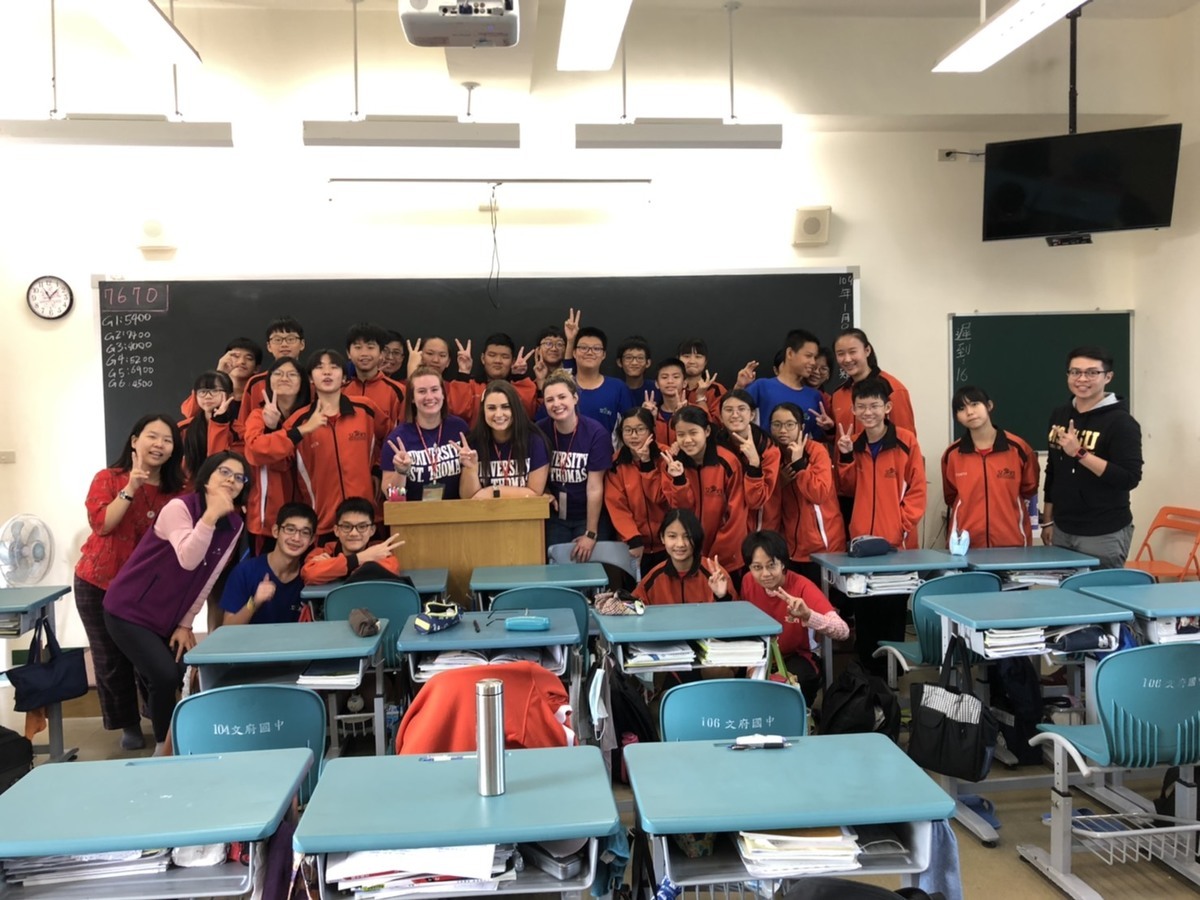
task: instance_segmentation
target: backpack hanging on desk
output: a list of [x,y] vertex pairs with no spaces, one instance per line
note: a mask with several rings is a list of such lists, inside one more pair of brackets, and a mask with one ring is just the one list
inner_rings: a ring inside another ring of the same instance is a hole
[[[87,694],[88,686],[83,649],[62,650],[52,628],[46,625],[46,619],[41,617],[34,628],[26,664],[9,669],[6,674],[14,689],[15,699],[14,709],[18,712],[26,712]],[[46,639],[46,652],[43,660],[42,640],[43,632]]]
[[1029,739],[1037,733],[1037,727],[1044,717],[1044,705],[1040,676],[1030,657],[1007,657],[988,665],[988,675],[991,700],[1006,746],[1016,758],[1018,765],[1041,764],[1044,752],[1040,746],[1030,746]]
[[0,794],[31,770],[33,765],[32,741],[12,730],[0,725]]

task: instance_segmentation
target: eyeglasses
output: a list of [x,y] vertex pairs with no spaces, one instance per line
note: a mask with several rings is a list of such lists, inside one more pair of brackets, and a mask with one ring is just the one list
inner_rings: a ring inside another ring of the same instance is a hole
[[759,564],[752,564],[748,567],[751,572],[755,574],[760,574],[764,572],[773,572],[781,570],[783,566],[779,560],[774,559],[765,565]]
[[627,354],[621,357],[623,363],[644,364],[648,361],[645,355],[640,355]]
[[369,522],[365,523],[352,524],[348,523],[337,523],[335,527],[337,530],[347,534],[355,532],[362,534],[366,534],[374,527],[373,523]]
[[604,347],[591,345],[585,346],[581,345],[577,345],[575,349],[577,353],[588,354],[598,354],[604,352]]
[[794,421],[777,421],[775,422],[771,422],[770,427],[772,431],[780,431],[789,432],[799,430],[800,424]]
[[269,339],[269,343],[286,346],[297,345],[302,341],[299,335],[291,334],[274,334]]
[[289,371],[280,369],[272,372],[271,377],[282,381],[293,381],[298,380],[302,377],[299,372],[293,370]]
[[732,403],[727,403],[722,409],[723,413],[740,415],[743,416],[748,416],[752,413],[750,407],[743,404],[739,405]]
[[248,483],[249,479],[246,475],[234,471],[224,466],[220,466],[215,470],[219,476],[227,480],[231,479],[240,485],[244,485]]
[[566,344],[564,340],[558,339],[545,339],[540,342],[540,346],[547,349],[565,349]]
[[402,358],[405,353],[404,349],[385,349],[383,352],[383,356],[390,358]]
[[281,526],[280,531],[285,535],[290,537],[299,536],[305,539],[311,538],[314,533],[312,529],[307,527],[299,527],[290,524]]
[[630,436],[638,436],[647,434],[650,431],[644,426],[638,426],[622,427],[621,432],[623,435]]
[[1106,374],[1106,370],[1100,369],[1085,369],[1071,368],[1067,370],[1067,375],[1071,378],[1085,378],[1090,380],[1099,378]]
[[198,398],[210,399],[225,395],[225,391],[221,389],[197,389],[195,392]]
[[880,412],[885,408],[886,404],[882,403],[872,403],[870,404],[854,404],[853,409],[853,413],[869,413]]

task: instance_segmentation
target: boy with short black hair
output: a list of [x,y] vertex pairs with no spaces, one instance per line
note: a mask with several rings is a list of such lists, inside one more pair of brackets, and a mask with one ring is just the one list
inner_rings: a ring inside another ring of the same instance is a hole
[[392,580],[399,575],[400,567],[394,551],[404,544],[397,533],[372,545],[371,539],[375,532],[374,507],[370,501],[361,497],[349,497],[337,506],[335,521],[336,539],[314,548],[305,561],[300,574],[306,584],[323,584],[352,577],[354,581],[379,579]]
[[302,561],[314,539],[317,520],[313,509],[304,503],[287,503],[280,507],[272,533],[276,541],[274,548],[266,554],[247,557],[236,565],[228,577],[220,600],[224,625],[261,624],[298,621],[301,613],[301,591],[304,583],[300,576]]
[[538,390],[536,382],[527,376],[529,360],[533,357],[534,351],[526,352],[523,346],[519,351],[510,335],[500,332],[489,335],[484,342],[484,347],[479,359],[483,372],[482,380],[473,378],[474,362],[469,339],[465,345],[456,339],[458,374],[452,381],[449,369],[445,374],[445,386],[447,409],[473,426],[479,414],[482,399],[489,383],[496,380],[510,382],[520,398],[522,407],[532,421],[537,408]]
[[[919,547],[918,526],[926,507],[926,476],[922,454],[914,433],[889,421],[891,386],[881,378],[869,377],[854,384],[851,391],[852,408],[861,430],[855,439],[852,429],[839,424],[837,438],[837,478],[845,493],[853,494],[853,506],[849,526],[850,536],[875,535],[883,538],[896,548],[911,549]],[[860,660],[873,674],[883,674],[886,669],[885,661],[871,657],[880,640],[904,641],[907,598],[903,595],[871,597],[856,605],[857,645]]]
[[746,537],[740,550],[747,570],[742,579],[741,596],[781,623],[783,630],[778,639],[785,667],[797,678],[807,702],[811,705],[822,683],[822,665],[809,640],[809,629],[839,641],[848,638],[849,628],[814,582],[789,568],[788,548],[785,538],[776,531],[756,531]]
[[650,346],[645,338],[640,335],[630,335],[620,342],[616,351],[618,369],[623,373],[626,386],[637,396],[637,392],[645,390],[645,375],[650,369],[652,362]]
[[346,352],[355,369],[355,375],[345,386],[342,392],[351,397],[365,397],[372,401],[386,419],[388,432],[403,420],[405,388],[402,384],[384,375],[381,369],[383,358],[383,348],[388,344],[388,332],[373,323],[358,323],[350,328],[346,337]]
[[[305,345],[303,326],[296,320],[288,315],[274,319],[266,328],[266,340],[267,348],[275,360],[283,358],[299,359]],[[268,374],[267,370],[256,373],[246,382],[237,416],[236,433],[244,436],[246,422],[251,412],[262,407],[265,401]]]
[[780,403],[791,402],[805,413],[805,431],[811,438],[824,439],[824,429],[818,426],[814,417],[822,407],[823,399],[820,392],[808,385],[807,379],[815,365],[819,348],[819,339],[808,330],[794,329],[788,333],[783,350],[783,360],[774,378],[755,379],[756,361],[749,363],[739,372],[736,386],[745,389],[754,400],[758,411],[758,423],[760,427],[769,424],[772,412]]
[[687,404],[686,395],[686,376],[684,363],[677,358],[669,357],[658,364],[655,376],[656,398],[655,393],[649,390],[644,390],[644,401],[641,405],[650,411],[655,421],[655,440],[660,447],[670,447],[675,441],[675,432],[672,421],[675,412]]
[[[216,370],[229,376],[233,384],[232,397],[240,402],[253,375],[263,359],[263,348],[254,341],[245,337],[238,337],[229,342],[215,367]],[[189,392],[188,396],[181,402],[180,409],[185,418],[195,417],[200,411],[196,403],[193,393]],[[236,418],[241,410],[234,409],[231,415]]]
[[600,372],[600,367],[606,356],[607,337],[604,331],[594,326],[584,326],[579,329],[575,337],[574,349],[575,373],[579,399],[579,413],[600,423],[609,434],[613,432],[620,413],[639,404],[632,393],[623,381],[605,376]]
[[384,375],[398,382],[403,382],[407,375],[407,353],[405,337],[396,330],[387,329],[385,333],[386,341],[382,349],[382,357],[380,368]]

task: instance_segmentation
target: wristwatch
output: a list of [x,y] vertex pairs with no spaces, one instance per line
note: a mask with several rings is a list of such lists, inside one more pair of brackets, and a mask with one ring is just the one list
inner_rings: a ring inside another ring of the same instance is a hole
[[133,495],[127,492],[123,488],[119,490],[117,496],[125,501],[132,502],[134,499]]
[[492,490],[492,494],[493,498],[501,498],[501,491],[499,486],[494,486]]
[[589,539],[596,541],[598,538],[597,532],[589,530],[585,532],[584,536]]
[[1087,456],[1090,452],[1087,448],[1081,447],[1079,451],[1076,455],[1076,459],[1082,459]]

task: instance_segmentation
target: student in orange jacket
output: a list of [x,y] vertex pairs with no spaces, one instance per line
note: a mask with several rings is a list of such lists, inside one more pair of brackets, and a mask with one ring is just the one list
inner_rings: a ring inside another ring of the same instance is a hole
[[474,362],[470,340],[464,345],[456,339],[458,374],[458,380],[450,380],[451,376],[446,376],[447,407],[451,413],[474,425],[479,415],[481,401],[489,384],[497,380],[510,382],[520,399],[521,405],[530,421],[534,420],[538,405],[538,387],[534,379],[526,377],[529,362],[535,351],[525,352],[523,347],[518,351],[511,337],[504,333],[495,333],[486,338],[480,360],[484,375],[480,380],[472,377]]
[[[230,377],[233,383],[235,399],[241,399],[250,380],[263,358],[262,348],[253,340],[239,336],[228,343],[223,354],[214,368]],[[181,414],[186,418],[194,417],[198,411],[194,394],[190,392],[180,405]]]
[[355,369],[355,377],[348,379],[342,393],[349,398],[367,398],[377,407],[387,423],[385,435],[404,419],[405,386],[384,375],[381,369],[384,347],[388,342],[388,333],[380,327],[369,323],[360,323],[351,327],[346,336],[346,354]]
[[750,467],[745,469],[737,455],[712,440],[708,417],[702,409],[688,405],[676,413],[673,419],[677,436],[675,448],[664,450],[663,491],[671,507],[691,509],[697,516],[706,536],[703,553],[719,558],[723,564],[739,567],[741,544],[747,534],[748,510],[747,496],[762,497],[762,468]]
[[676,436],[672,421],[674,413],[688,404],[686,397],[686,377],[684,364],[681,360],[672,357],[662,360],[657,366],[655,380],[658,396],[651,390],[644,390],[642,394],[644,401],[642,406],[649,411],[654,421],[654,437],[659,447],[670,447],[675,441]]
[[318,350],[311,356],[306,367],[316,397],[310,404],[295,411],[277,432],[264,434],[256,449],[257,458],[269,463],[284,460],[294,453],[297,461],[297,471],[303,493],[318,514],[318,540],[323,543],[332,539],[337,505],[348,497],[377,497],[379,449],[387,433],[385,419],[367,398],[350,399],[341,393],[346,376],[345,358],[335,350]]
[[[266,328],[266,345],[274,360],[286,359],[299,360],[305,346],[303,328],[296,319],[284,316],[273,320]],[[262,406],[266,392],[268,371],[260,371],[250,377],[241,396],[241,406],[238,412],[237,429],[240,434],[244,435],[249,414]]]
[[272,524],[278,520],[278,511],[285,503],[301,501],[301,497],[294,452],[281,459],[259,454],[260,447],[270,447],[268,436],[278,431],[293,413],[310,404],[310,385],[297,360],[287,356],[278,356],[268,369],[264,382],[266,386],[258,406],[251,410],[245,421],[245,455],[251,467],[251,480],[246,512],[246,528],[252,539],[252,552],[257,555],[272,549],[275,543]]
[[756,468],[762,471],[762,479],[746,479],[744,483],[747,503],[747,534],[763,527],[764,511],[775,489],[779,478],[781,457],[779,448],[763,430],[753,423],[757,406],[748,392],[741,389],[733,389],[722,396],[719,405],[720,419],[722,426],[721,445],[737,453],[745,472]]
[[772,436],[779,446],[783,459],[778,483],[764,514],[765,528],[783,534],[788,544],[789,556],[798,572],[812,581],[820,582],[820,567],[811,561],[811,554],[821,552],[843,552],[846,548],[845,528],[836,494],[833,465],[824,445],[803,432],[804,415],[793,403],[781,403],[771,413],[770,426]]
[[1028,443],[1012,433],[996,428],[990,419],[993,404],[985,389],[966,385],[953,393],[952,404],[956,419],[968,432],[950,445],[942,456],[941,470],[947,511],[947,542],[954,531],[968,531],[971,547],[1019,547],[1032,545],[1029,500],[1036,495],[1039,483],[1039,468],[1037,456]]
[[362,579],[374,576],[400,575],[400,566],[395,554],[396,549],[404,544],[397,533],[376,544],[369,543],[375,532],[374,508],[370,501],[362,497],[350,497],[337,506],[335,527],[336,540],[315,547],[307,556],[299,574],[304,584],[326,584],[332,581],[343,580],[356,574]]
[[716,374],[708,371],[708,350],[706,341],[698,336],[681,341],[677,349],[678,358],[684,363],[686,378],[686,401],[705,409],[711,421],[719,419],[719,403],[727,389],[716,381]]
[[195,380],[193,390],[196,414],[178,422],[183,444],[183,465],[189,488],[193,475],[209,456],[224,450],[242,451],[243,441],[233,425],[239,410],[231,379],[223,372],[211,370],[203,373]]
[[625,411],[620,418],[618,428],[621,446],[605,479],[605,505],[616,533],[629,547],[631,555],[640,560],[642,571],[647,571],[665,558],[659,532],[667,509],[658,463],[660,452],[654,438],[654,420],[648,409],[637,407]]
[[650,570],[634,590],[633,595],[651,605],[691,603],[704,603],[737,598],[731,577],[716,557],[704,558],[699,553],[706,537],[697,517],[689,509],[671,509],[665,515],[659,534],[668,558]]
[[[839,482],[849,487],[854,499],[849,531],[852,538],[862,535],[877,535],[898,548],[909,549],[919,547],[918,524],[925,511],[926,497],[925,470],[920,448],[912,431],[889,422],[889,385],[881,379],[863,379],[852,388],[855,415],[861,428],[857,438],[839,424],[837,473]],[[904,637],[907,599],[904,595],[870,597],[856,603],[857,647],[860,660],[874,674],[883,674],[887,669],[884,660],[871,657],[880,640],[902,641]]]

